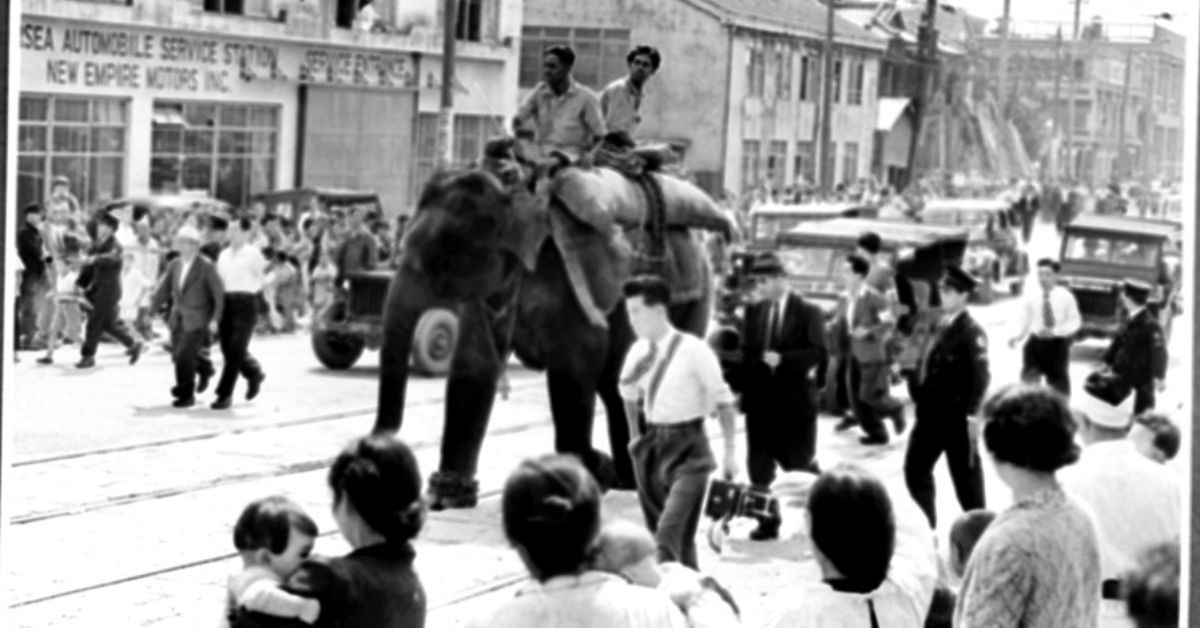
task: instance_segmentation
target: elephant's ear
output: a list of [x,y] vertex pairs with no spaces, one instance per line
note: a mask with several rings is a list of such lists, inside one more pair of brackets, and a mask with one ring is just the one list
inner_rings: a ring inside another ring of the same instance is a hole
[[501,246],[518,257],[525,268],[531,272],[535,270],[539,252],[545,241],[551,235],[547,208],[543,204],[542,198],[528,191],[524,186],[517,185],[511,193],[511,200],[500,234]]

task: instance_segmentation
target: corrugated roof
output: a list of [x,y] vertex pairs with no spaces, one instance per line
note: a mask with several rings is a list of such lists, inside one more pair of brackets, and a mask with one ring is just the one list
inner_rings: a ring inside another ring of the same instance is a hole
[[[827,15],[826,6],[814,0],[704,0],[719,11],[727,13],[735,23],[748,19],[774,24],[793,30],[798,30],[824,38]],[[840,16],[835,15],[835,40],[839,43],[849,43],[882,49],[886,42],[886,38],[876,35],[859,25]]]

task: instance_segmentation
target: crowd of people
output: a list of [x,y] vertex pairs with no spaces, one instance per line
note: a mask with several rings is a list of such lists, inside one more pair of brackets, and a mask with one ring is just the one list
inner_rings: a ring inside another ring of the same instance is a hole
[[160,209],[134,204],[112,203],[87,213],[69,191],[69,182],[60,176],[46,202],[24,207],[17,242],[20,263],[15,346],[21,351],[46,351],[37,362],[53,365],[56,351],[64,344],[83,347],[79,368],[92,368],[98,343],[110,337],[124,345],[134,364],[150,342],[161,338],[154,323],[173,295],[168,294],[155,304],[154,297],[164,283],[170,262],[182,253],[176,238],[183,226],[190,227],[188,239],[213,264],[237,232],[244,233],[265,262],[261,287],[256,285],[254,334],[294,333],[332,302],[336,287],[346,273],[394,263],[404,220],[386,221],[371,204],[344,208],[308,207],[295,218],[268,213],[261,204],[230,214],[199,205],[193,209]]

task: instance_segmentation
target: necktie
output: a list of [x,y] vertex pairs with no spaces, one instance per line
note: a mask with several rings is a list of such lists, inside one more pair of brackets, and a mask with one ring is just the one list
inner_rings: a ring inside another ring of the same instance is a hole
[[1050,292],[1046,290],[1042,303],[1042,318],[1043,324],[1048,334],[1052,333],[1056,322],[1052,308],[1050,298]]
[[657,343],[650,343],[650,351],[636,363],[631,373],[620,382],[624,386],[630,386],[636,383],[644,377],[650,370],[653,366],[657,358]]
[[765,330],[764,349],[769,349],[773,346],[775,339],[778,316],[779,305],[777,301],[772,303],[768,311],[767,324]]

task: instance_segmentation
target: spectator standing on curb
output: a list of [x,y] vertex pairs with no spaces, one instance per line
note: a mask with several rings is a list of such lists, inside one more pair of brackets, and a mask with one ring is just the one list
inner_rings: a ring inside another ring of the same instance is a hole
[[42,226],[42,207],[32,203],[23,210],[24,222],[16,237],[18,254],[24,269],[21,275],[19,291],[17,317],[19,328],[17,349],[33,350],[41,348],[38,325],[41,310],[45,307],[46,296],[50,286],[50,259],[47,253]]
[[999,513],[975,549],[966,572],[955,615],[955,626],[1022,626],[1028,628],[1094,628],[1098,621],[1101,581],[1101,563],[1097,531],[1089,513],[1064,491],[1056,475],[1060,469],[1077,461],[1081,450],[1075,442],[1075,420],[1063,397],[1048,388],[1016,385],[1003,388],[984,404],[983,438],[999,478],[1011,489],[1013,505]]

